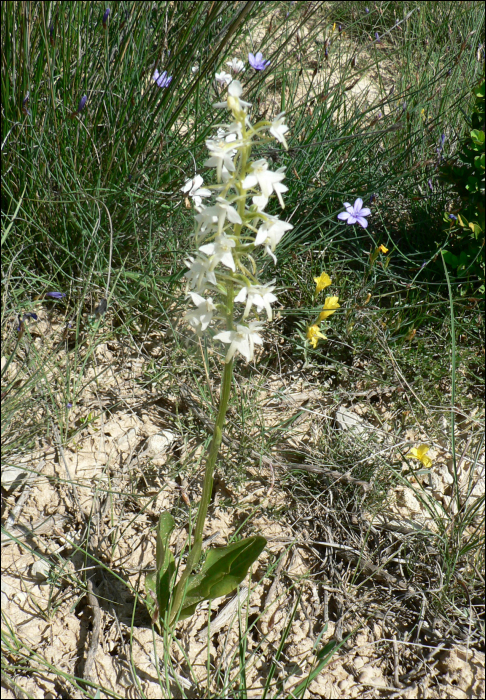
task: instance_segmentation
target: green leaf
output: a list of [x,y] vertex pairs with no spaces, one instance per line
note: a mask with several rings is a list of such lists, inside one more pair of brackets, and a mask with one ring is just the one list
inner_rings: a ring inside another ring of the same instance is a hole
[[471,193],[477,192],[478,190],[478,181],[477,177],[469,176],[467,182],[466,189]]
[[169,547],[170,536],[175,526],[175,522],[172,516],[167,510],[160,514],[158,528],[156,546],[156,568],[157,572],[156,581],[156,588],[157,600],[159,607],[159,615],[163,616],[167,608],[169,599],[171,580],[175,570],[175,564],[174,557]]
[[145,581],[145,587],[147,594],[146,604],[153,620],[158,617],[162,618],[164,615],[168,606],[171,583],[175,570],[175,562],[174,557],[169,547],[170,536],[175,526],[175,521],[169,512],[165,511],[160,515],[157,532],[156,549],[156,571],[147,575]]
[[146,604],[149,613],[153,620],[158,612],[158,607],[156,591],[156,572],[152,572],[147,574],[145,578]]
[[443,257],[446,263],[450,265],[453,268],[457,268],[457,267],[459,263],[459,259],[455,255],[448,251],[443,251]]
[[481,226],[476,223],[470,222],[469,225],[470,229],[472,230],[473,234],[476,239],[479,239],[482,234],[484,234],[484,230]]
[[473,141],[476,145],[483,145],[485,142],[485,136],[484,131],[480,131],[476,129],[475,129],[470,132],[471,137]]
[[474,93],[477,98],[485,98],[485,82],[484,79],[478,88],[477,87]]
[[160,516],[158,525],[156,545],[156,569],[158,570],[162,568],[166,565],[167,556],[169,551],[169,542],[170,536],[175,527],[175,522],[173,517],[168,511],[164,511]]
[[231,593],[243,581],[251,565],[260,555],[266,544],[266,539],[260,536],[254,536],[225,547],[210,550],[200,573],[190,577],[183,605],[179,619],[185,619],[193,614],[197,605],[204,600],[211,600]]
[[161,618],[164,616],[168,606],[170,594],[172,578],[176,569],[175,562],[172,552],[168,551],[168,558],[167,567],[158,571],[156,575],[156,585],[157,589],[156,592],[159,614]]

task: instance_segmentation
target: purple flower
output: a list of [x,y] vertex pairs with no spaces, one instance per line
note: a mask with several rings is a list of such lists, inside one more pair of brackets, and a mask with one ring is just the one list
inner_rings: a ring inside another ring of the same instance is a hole
[[69,402],[66,404],[67,408],[71,408],[72,407],[72,403]]
[[428,181],[428,185],[430,189],[433,193],[434,190],[433,189],[433,184],[431,179],[429,177]]
[[30,312],[25,314],[24,313],[23,320],[25,320],[31,318],[35,320],[38,320],[38,315],[32,312]]
[[251,51],[248,55],[248,59],[250,64],[254,69],[258,71],[262,71],[270,65],[270,61],[264,59],[261,52],[258,52],[255,56]]
[[367,228],[368,223],[365,217],[371,214],[370,208],[363,207],[363,200],[359,197],[352,206],[350,203],[343,203],[346,208],[346,212],[342,212],[338,215],[338,219],[347,221],[348,224],[359,223],[363,228]]
[[110,9],[108,8],[107,7],[103,15],[102,22],[104,28],[106,29],[106,26],[108,18],[110,14]]
[[378,32],[375,32],[375,39],[377,43],[381,43],[380,37]]
[[453,214],[449,214],[449,218],[452,220],[457,220],[457,216],[456,216]]
[[77,113],[80,113],[84,108],[87,102],[87,95],[83,95],[82,98],[81,98],[78,106]]
[[164,88],[168,87],[174,76],[169,76],[165,70],[161,74],[156,68],[152,78],[160,88]]
[[56,291],[52,291],[54,292],[47,292],[45,296],[48,297],[54,298],[55,299],[59,299],[63,298],[67,294]]
[[365,7],[365,12],[367,15],[370,11],[368,7]]

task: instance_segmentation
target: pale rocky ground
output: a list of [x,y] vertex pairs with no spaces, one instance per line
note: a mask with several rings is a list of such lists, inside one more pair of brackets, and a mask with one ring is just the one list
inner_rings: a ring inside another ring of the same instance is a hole
[[[162,509],[188,512],[184,501],[194,504],[199,498],[204,431],[185,435],[183,424],[188,412],[178,414],[179,397],[159,385],[155,395],[137,384],[147,359],[134,352],[120,356],[116,344],[98,346],[85,376],[98,375],[69,412],[68,425],[74,426],[89,416],[91,422],[61,449],[41,438],[37,450],[17,463],[20,487],[13,485],[11,472],[5,483],[4,523],[19,498],[25,498],[21,515],[2,540],[2,607],[5,620],[16,640],[41,656],[37,674],[18,675],[17,682],[24,692],[40,698],[59,697],[60,679],[47,670],[46,662],[67,673],[79,675],[92,633],[91,610],[83,593],[84,556],[73,547],[83,537],[85,522],[91,522],[90,549],[116,578],[107,573],[94,576],[101,613],[101,632],[91,673],[92,681],[125,697],[161,697],[154,657],[164,658],[164,641],[153,632],[142,604],[135,607],[134,590],[143,595],[143,568],[153,566],[155,554],[154,526]],[[320,633],[318,648],[355,630],[352,640],[339,649],[324,670],[309,684],[305,698],[383,697],[471,698],[484,696],[484,655],[464,644],[439,649],[430,662],[430,672],[417,682],[397,683],[397,677],[420,663],[407,646],[393,641],[392,628],[370,612],[377,604],[372,589],[367,593],[347,572],[338,589],[323,571],[322,564],[312,551],[311,527],[295,526],[284,517],[290,493],[279,485],[282,472],[256,466],[248,468],[244,486],[236,489],[225,483],[216,496],[204,531],[213,546],[221,545],[249,515],[250,531],[264,535],[270,543],[253,570],[249,595],[242,593],[239,607],[244,631],[247,619],[258,622],[247,636],[247,697],[260,697],[275,653],[300,591],[301,595],[275,676],[282,684],[279,697],[286,697],[315,665],[314,646]],[[365,401],[344,406],[333,403],[332,394],[305,380],[305,375],[271,380],[254,387],[269,427],[300,410],[302,414],[289,443],[309,450],[329,426],[368,458],[379,449],[395,460],[405,444],[426,441],[428,434],[407,430],[398,440],[388,427],[393,422],[385,401],[380,408],[383,429],[377,429]],[[436,442],[429,453],[434,463],[430,475],[389,490],[387,519],[436,530],[419,494],[450,506],[451,460],[445,436],[442,444]],[[188,697],[199,697],[195,682],[207,683],[207,606],[202,605],[194,617],[180,624],[170,654]],[[228,621],[211,635],[210,665],[237,678],[238,616],[234,610]],[[39,326],[33,333],[39,350],[58,326],[40,315]],[[327,601],[338,591],[344,610],[350,609],[340,621],[327,612]],[[171,468],[191,461],[193,465],[181,482],[174,479]],[[181,551],[187,532],[177,527],[172,540],[174,551]],[[213,622],[232,596],[213,603],[210,615]],[[164,339],[153,338],[143,345],[159,356]],[[475,474],[474,492],[484,494],[484,475]],[[70,482],[76,485],[81,514],[73,503],[73,491],[66,481],[67,470]],[[39,535],[28,537],[24,530],[45,521]],[[466,488],[470,464],[465,458],[461,478]],[[277,576],[268,578],[268,566],[280,563]],[[159,405],[174,411],[174,417],[160,411]],[[5,697],[15,697],[11,688],[4,687]],[[149,402],[161,394],[162,403]],[[476,423],[476,415],[463,428]],[[180,696],[174,684],[173,697]]]

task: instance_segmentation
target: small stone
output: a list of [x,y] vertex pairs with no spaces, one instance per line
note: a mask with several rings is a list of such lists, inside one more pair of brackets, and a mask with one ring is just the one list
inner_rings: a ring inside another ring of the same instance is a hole
[[366,429],[365,422],[355,413],[346,409],[344,406],[340,406],[336,413],[336,422],[341,429],[345,431],[352,431],[358,435],[363,433]]
[[122,451],[128,451],[134,447],[136,443],[137,439],[137,432],[135,428],[132,428],[123,435],[116,440],[118,448]]
[[146,453],[149,458],[154,458],[166,453],[169,447],[175,439],[175,434],[169,430],[163,430],[156,434],[151,436],[147,440],[145,450]]
[[380,675],[379,669],[373,667],[373,666],[369,664],[362,667],[361,673],[359,674],[358,681],[362,683],[376,682],[376,678]]
[[19,486],[23,479],[28,476],[28,472],[16,466],[10,465],[11,466],[2,467],[1,478],[1,484],[4,489],[8,492],[12,491],[18,486]]
[[43,581],[48,578],[49,570],[49,563],[41,559],[39,559],[32,564],[31,570],[32,576],[39,581]]

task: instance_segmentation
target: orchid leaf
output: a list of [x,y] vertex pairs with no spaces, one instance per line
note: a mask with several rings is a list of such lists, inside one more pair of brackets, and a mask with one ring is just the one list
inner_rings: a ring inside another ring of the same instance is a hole
[[260,536],[255,536],[232,544],[228,546],[210,550],[201,571],[197,574],[190,577],[179,620],[185,619],[193,614],[197,605],[204,600],[211,600],[232,593],[246,576],[251,565],[260,555],[266,544],[266,539]]
[[172,578],[175,570],[175,562],[174,557],[169,547],[170,536],[175,526],[175,522],[172,516],[166,511],[160,515],[157,532],[156,551],[156,571],[147,575],[145,581],[145,586],[147,594],[146,604],[153,621],[163,617],[168,606]]

